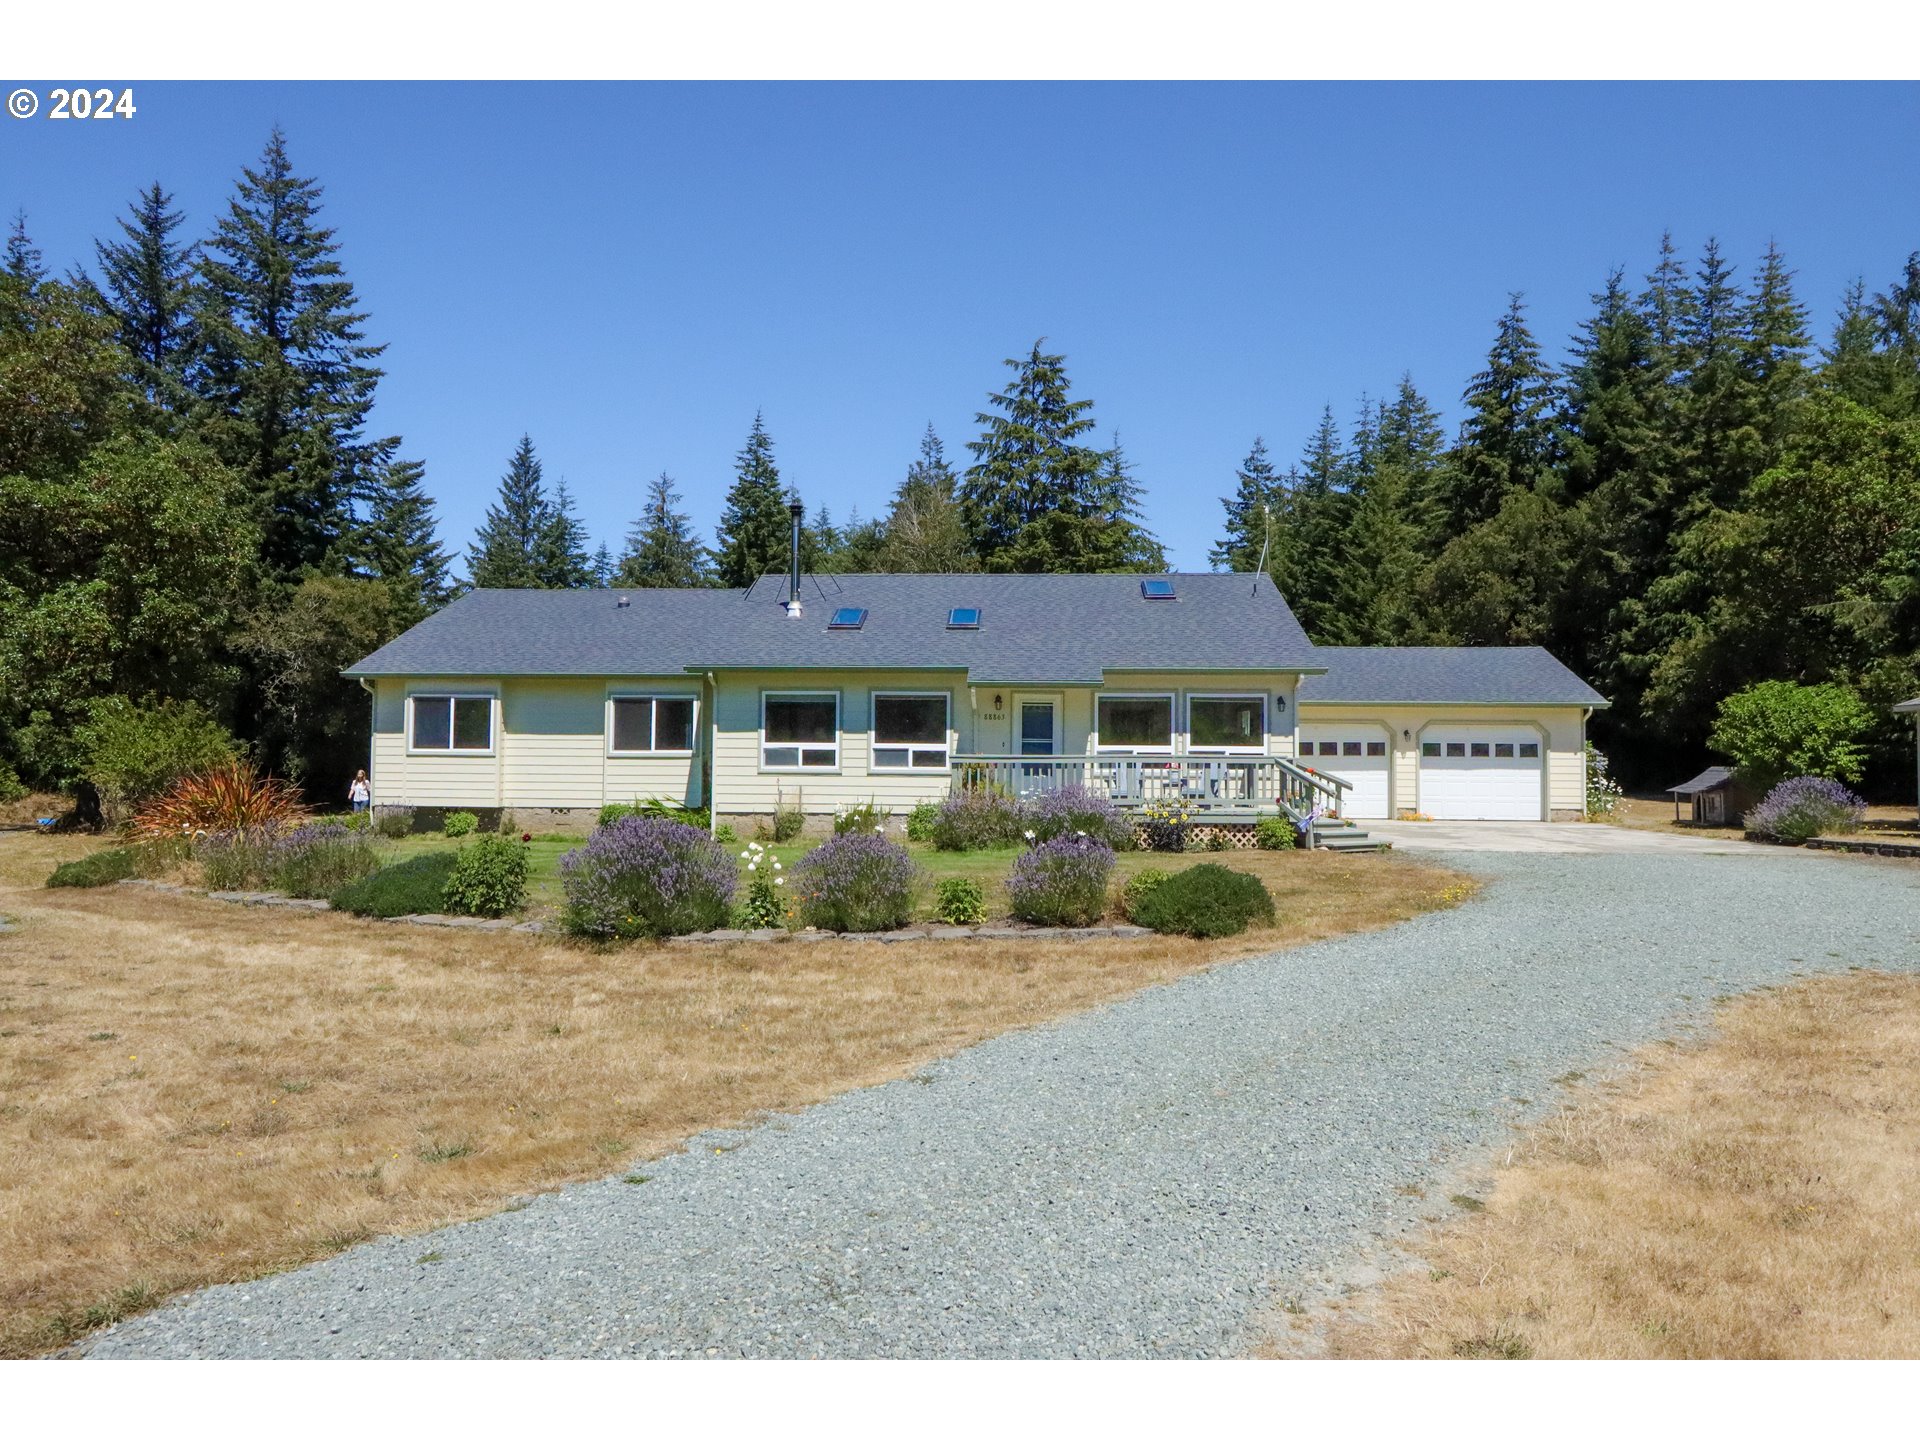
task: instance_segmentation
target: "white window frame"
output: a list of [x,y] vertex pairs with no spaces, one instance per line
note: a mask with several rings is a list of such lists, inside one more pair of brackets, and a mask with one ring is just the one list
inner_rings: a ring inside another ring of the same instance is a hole
[[[411,755],[438,757],[488,758],[496,755],[501,719],[498,693],[492,691],[450,690],[429,689],[409,692],[405,695],[406,754]],[[488,746],[483,749],[454,746],[452,742],[455,731],[452,705],[455,700],[484,700],[488,702]],[[415,745],[414,724],[416,703],[423,700],[444,700],[449,706],[449,745],[443,748],[433,747],[423,748]]]
[[[1093,715],[1095,752],[1110,754],[1172,755],[1180,732],[1178,727],[1179,711],[1178,696],[1173,692],[1117,692],[1099,691],[1094,698]],[[1101,703],[1106,700],[1157,700],[1166,702],[1169,724],[1169,743],[1164,746],[1106,745],[1099,730]]]
[[[869,769],[879,773],[935,775],[951,772],[951,759],[954,746],[954,700],[951,692],[942,690],[905,690],[889,689],[873,691],[870,696],[869,717]],[[937,698],[946,701],[945,740],[938,746],[924,742],[883,742],[878,735],[877,724],[878,702],[884,698]],[[875,757],[881,748],[908,750],[907,765],[881,765]],[[912,765],[915,752],[929,752],[938,750],[942,758],[940,767]]]
[[[765,773],[826,775],[840,773],[843,753],[844,719],[843,697],[838,689],[828,690],[777,690],[761,692],[758,743],[759,771]],[[831,698],[835,707],[834,739],[830,743],[834,758],[832,766],[807,766],[797,763],[792,766],[768,765],[765,756],[770,744],[793,747],[797,750],[828,748],[829,742],[769,742],[766,721],[768,701],[776,699],[818,699]]]
[[[1269,721],[1269,706],[1267,694],[1260,692],[1193,692],[1186,695],[1186,711],[1188,752],[1197,755],[1264,755],[1268,753]],[[1236,746],[1198,745],[1193,740],[1192,714],[1194,701],[1256,701],[1260,707],[1260,738],[1258,745]]]
[[690,737],[697,737],[700,720],[700,704],[697,696],[683,692],[639,691],[612,691],[607,695],[605,716],[606,752],[609,758],[682,758],[692,756],[695,752],[692,745],[685,748],[666,749],[657,747],[644,750],[623,750],[615,747],[615,702],[647,700],[654,703],[650,736],[658,738],[657,706],[660,701],[688,702],[692,707],[692,719],[688,731]]

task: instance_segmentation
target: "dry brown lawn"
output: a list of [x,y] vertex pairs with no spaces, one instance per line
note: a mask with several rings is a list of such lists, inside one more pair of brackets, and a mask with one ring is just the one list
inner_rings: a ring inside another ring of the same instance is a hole
[[1391,856],[1286,853],[1209,856],[1262,875],[1285,917],[1279,928],[1215,943],[1159,939],[1068,943],[784,943],[767,946],[637,946],[611,950],[511,933],[431,930],[311,913],[258,910],[125,888],[43,890],[46,873],[98,843],[80,838],[0,834],[0,911],[22,922],[0,944],[0,1354],[34,1355],[185,1288],[246,1278],[315,1259],[375,1234],[417,1232],[497,1210],[530,1191],[635,1167],[704,1128],[737,1124],[897,1076],[995,1033],[1063,1016],[1234,957],[1396,921],[1462,899],[1471,888],[1457,873]]
[[1328,1354],[1364,1358],[1872,1358],[1920,1356],[1920,977],[1863,972],[1802,982],[1725,1005],[1715,1035],[1701,1046],[1652,1046],[1623,1079],[1587,1090],[1524,1139],[1501,1170],[1484,1209],[1445,1224],[1416,1249],[1418,1265],[1342,1307],[1322,1336]]
[[[1629,828],[1679,833],[1716,838],[1741,838],[1744,832],[1740,826],[1723,827],[1697,826],[1686,822],[1675,824],[1672,798],[1640,795],[1623,797],[1607,822]],[[1909,804],[1902,806],[1869,805],[1864,822],[1864,830],[1894,838],[1913,837],[1917,832],[1915,806]],[[1684,805],[1681,812],[1683,818],[1688,812]],[[1873,838],[1863,833],[1862,838]]]

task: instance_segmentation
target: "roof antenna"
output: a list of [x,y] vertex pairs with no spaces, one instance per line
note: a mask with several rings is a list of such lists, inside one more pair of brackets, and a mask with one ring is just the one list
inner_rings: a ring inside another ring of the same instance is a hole
[[1263,501],[1262,507],[1265,536],[1255,573],[1253,588],[1249,596],[1258,596],[1258,578],[1264,572],[1271,539],[1271,521],[1270,506]]

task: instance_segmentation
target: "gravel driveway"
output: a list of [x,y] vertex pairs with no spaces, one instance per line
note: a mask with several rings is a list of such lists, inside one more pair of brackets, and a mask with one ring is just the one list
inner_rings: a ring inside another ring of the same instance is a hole
[[1472,1155],[1554,1100],[1556,1075],[1608,1064],[1625,1047],[1707,1017],[1713,997],[1799,974],[1857,965],[1914,968],[1920,960],[1920,866],[1766,851],[1741,854],[1462,854],[1454,861],[1489,878],[1480,900],[1388,930],[1219,968],[1059,1024],[993,1039],[910,1079],[855,1093],[752,1130],[702,1136],[686,1152],[643,1167],[650,1183],[595,1182],[539,1198],[526,1208],[422,1237],[374,1242],[297,1272],[203,1292],[102,1333],[85,1347],[95,1356],[1192,1356],[1242,1352],[1258,1312],[1418,1221],[1423,1203],[1397,1194]]

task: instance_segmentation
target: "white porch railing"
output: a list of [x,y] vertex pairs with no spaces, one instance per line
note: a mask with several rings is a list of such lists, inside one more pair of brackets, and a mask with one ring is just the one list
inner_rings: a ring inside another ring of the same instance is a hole
[[1349,782],[1315,772],[1283,757],[1099,754],[1068,756],[954,756],[954,789],[988,784],[1019,796],[1078,786],[1107,798],[1122,809],[1136,809],[1159,801],[1184,800],[1203,815],[1251,817],[1263,813],[1284,812],[1302,824],[1315,814],[1339,818]]

